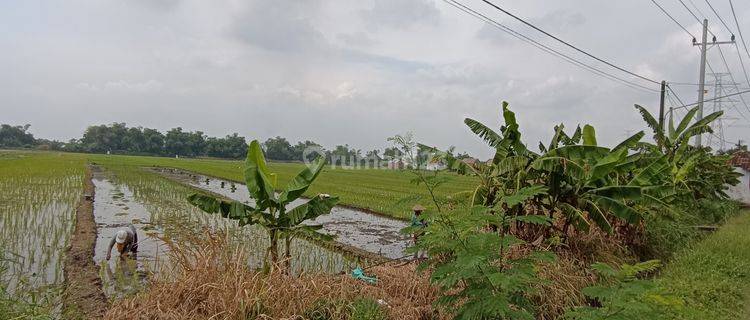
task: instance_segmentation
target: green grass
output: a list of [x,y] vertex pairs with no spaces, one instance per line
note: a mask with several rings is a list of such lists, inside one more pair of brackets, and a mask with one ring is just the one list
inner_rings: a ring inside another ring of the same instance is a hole
[[745,210],[738,216],[732,218],[718,231],[699,242],[677,254],[671,262],[666,266],[661,275],[656,281],[658,287],[683,301],[685,305],[674,315],[674,319],[748,319],[750,316],[747,312],[750,299],[747,294],[750,293],[750,231],[750,210]]
[[[432,205],[428,194],[424,186],[412,184],[413,175],[407,171],[391,170],[326,168],[307,192],[307,196],[325,193],[340,197],[340,203],[346,205],[374,211],[398,218],[407,219],[412,214],[410,209],[417,201],[431,209]],[[239,182],[243,181],[243,163],[239,161],[200,159],[181,159],[158,157],[102,155],[85,155],[92,161],[109,166],[155,166],[172,167]],[[449,177],[449,181],[437,190],[438,200],[445,201],[456,193],[473,190],[477,183],[475,178],[446,173],[439,173]],[[283,186],[289,181],[303,168],[304,164],[298,163],[269,163],[269,169],[278,174],[278,185]],[[399,201],[405,199],[414,199],[409,201]]]

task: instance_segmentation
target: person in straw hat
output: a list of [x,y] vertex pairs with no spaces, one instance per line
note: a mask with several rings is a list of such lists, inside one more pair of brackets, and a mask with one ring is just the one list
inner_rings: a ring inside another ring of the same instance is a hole
[[[426,227],[426,222],[421,217],[422,212],[426,209],[422,206],[417,204],[412,208],[413,214],[411,220],[411,227],[415,229],[412,234],[412,238],[415,245],[416,245],[421,235],[424,231],[423,229]],[[415,259],[419,259],[423,257],[423,252],[417,251],[414,256]]]
[[129,224],[127,228],[123,228],[117,231],[117,232],[110,242],[107,251],[106,260],[110,260],[112,248],[116,245],[117,249],[120,254],[120,258],[123,259],[130,253],[137,254],[138,246],[138,238],[136,230],[133,224]]

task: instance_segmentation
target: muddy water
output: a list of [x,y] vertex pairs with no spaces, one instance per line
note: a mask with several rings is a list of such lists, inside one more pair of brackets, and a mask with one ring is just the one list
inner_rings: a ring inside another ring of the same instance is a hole
[[[50,293],[54,290],[48,292],[43,288],[57,286],[63,282],[63,257],[73,226],[75,206],[82,191],[82,176],[73,175],[65,177],[29,178],[0,177],[0,281],[8,292],[13,293],[17,291],[38,290],[45,294]],[[56,296],[49,299],[57,300]]]
[[[119,297],[136,292],[144,285],[148,270],[157,270],[160,253],[163,257],[167,246],[154,236],[160,233],[150,222],[151,215],[145,207],[134,199],[132,191],[125,185],[117,185],[105,177],[100,172],[94,174],[93,181],[95,188],[94,214],[98,232],[95,248],[94,261],[101,267],[100,274],[105,294],[109,297]],[[138,232],[138,254],[130,257],[120,257],[119,253],[114,247],[111,251],[111,260],[106,260],[110,242],[118,230],[128,228],[128,224],[133,224]]]
[[[410,237],[401,234],[400,230],[407,226],[407,222],[384,217],[363,211],[339,206],[335,206],[330,214],[321,216],[306,223],[322,225],[322,232],[336,236],[336,241],[351,246],[392,259],[402,258],[405,254],[404,250],[410,243]],[[154,169],[166,176],[198,188],[209,191],[253,206],[254,201],[250,198],[245,185],[224,180],[172,169]],[[306,202],[308,199],[298,199],[290,204],[290,209]]]
[[[187,202],[186,198],[194,189],[156,174],[139,169],[114,167],[110,170],[95,172],[94,177],[95,192],[94,213],[99,232],[95,250],[95,261],[101,268],[101,275],[105,292],[110,297],[120,297],[136,291],[143,287],[146,275],[158,277],[169,277],[171,273],[162,272],[171,268],[167,247],[158,237],[170,238],[175,244],[184,245],[201,236],[204,228],[225,233],[233,247],[244,252],[249,266],[256,268],[261,267],[269,244],[266,231],[256,226],[239,227],[235,221],[204,213]],[[292,272],[338,272],[351,270],[356,262],[335,251],[329,250],[300,239],[294,239],[291,244]],[[139,250],[137,256],[121,260],[114,248],[110,261],[105,260],[107,249],[112,238],[118,229],[126,227],[130,222],[137,228],[139,242]]]

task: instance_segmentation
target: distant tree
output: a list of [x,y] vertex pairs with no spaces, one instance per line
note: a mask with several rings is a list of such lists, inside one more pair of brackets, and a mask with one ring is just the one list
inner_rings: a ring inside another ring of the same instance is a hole
[[165,150],[167,155],[172,156],[176,155],[189,156],[192,151],[189,146],[190,142],[189,133],[187,132],[183,132],[181,127],[170,129],[165,136]]
[[378,160],[382,159],[380,155],[380,150],[376,149],[369,151],[366,153],[366,157],[369,158]]
[[248,143],[245,138],[240,136],[236,133],[231,134],[233,135],[229,135],[224,138],[225,142],[225,148],[226,152],[224,157],[229,158],[243,158],[246,156]]
[[35,144],[36,144],[36,148],[40,150],[48,150],[57,151],[64,150],[64,147],[65,143],[61,142],[62,141],[43,139],[36,139]]
[[155,129],[145,128],[142,131],[143,139],[144,143],[142,151],[149,154],[157,155],[164,154],[165,142],[165,136],[160,132]]
[[68,142],[63,144],[62,150],[68,152],[87,152],[80,140],[81,139],[70,139]]
[[356,154],[356,151],[350,148],[348,144],[344,145],[337,145],[333,150],[328,153],[327,157],[329,158],[332,165],[350,165],[353,158]]
[[0,127],[0,147],[9,148],[30,147],[35,144],[35,140],[33,135],[27,131],[31,126],[28,124],[21,126],[13,126],[6,124],[2,124]]
[[395,159],[401,157],[403,154],[398,148],[394,147],[388,147],[384,149],[383,155],[385,159]]
[[126,130],[126,134],[122,139],[122,149],[130,153],[144,153],[145,151],[146,143],[144,135],[141,127],[133,127]]
[[227,158],[233,158],[235,159],[244,157],[247,149],[247,145],[244,137],[240,137],[236,132],[232,135],[229,135],[224,138],[219,138],[211,137],[206,139],[205,146],[205,154],[212,157]]
[[91,126],[85,131],[81,142],[86,150],[90,152],[101,153],[109,151],[128,151],[125,147],[123,140],[127,134],[127,128],[125,123],[113,123],[107,127],[107,125]]
[[[298,143],[292,147],[293,155],[293,160],[307,161],[311,161],[317,158],[317,157],[325,154],[325,151],[321,145],[317,143],[312,141],[306,140],[306,141]],[[306,156],[305,154],[305,150],[309,153]],[[307,159],[304,159],[305,155]]]
[[277,160],[293,160],[294,155],[294,151],[290,143],[283,137],[278,136],[276,137],[267,139],[263,144],[265,151],[266,156],[270,159]]

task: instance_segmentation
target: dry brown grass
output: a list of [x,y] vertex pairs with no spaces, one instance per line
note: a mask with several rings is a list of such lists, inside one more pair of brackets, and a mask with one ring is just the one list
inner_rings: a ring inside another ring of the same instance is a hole
[[[176,264],[170,280],[154,280],[146,291],[135,296],[115,303],[107,313],[105,319],[245,319],[252,315],[262,319],[302,319],[304,313],[322,301],[352,301],[358,298],[366,298],[385,301],[389,319],[444,319],[448,317],[433,310],[432,303],[438,296],[437,288],[430,287],[427,276],[415,272],[415,263],[403,265],[394,264],[379,266],[367,271],[378,276],[378,284],[370,285],[345,275],[326,275],[322,274],[291,276],[280,273],[264,274],[248,269],[244,255],[228,247],[222,237],[207,233],[199,240],[171,251],[180,253],[170,257]],[[339,312],[334,318],[345,319],[347,315]]]
[[[200,237],[196,237],[181,245],[167,241],[174,269],[162,273],[169,275],[168,279],[154,279],[146,291],[133,297],[115,303],[104,318],[112,319],[304,319],[305,314],[323,302],[345,302],[327,305],[324,309],[329,312],[332,319],[348,319],[346,303],[361,298],[384,301],[389,319],[447,319],[451,316],[432,307],[440,291],[429,284],[429,275],[416,272],[416,264],[389,263],[366,271],[376,275],[379,280],[376,285],[370,285],[346,275],[312,274],[292,276],[281,273],[265,274],[248,269],[245,256],[228,246],[222,236],[206,232]],[[595,284],[596,276],[588,270],[591,263],[598,261],[618,265],[632,260],[633,256],[618,238],[597,232],[570,238],[567,244],[554,248],[537,248],[556,251],[557,258],[555,262],[538,266],[539,277],[546,280],[531,298],[537,307],[537,319],[557,319],[571,307],[587,303],[580,289]],[[527,248],[516,253],[523,255]]]

